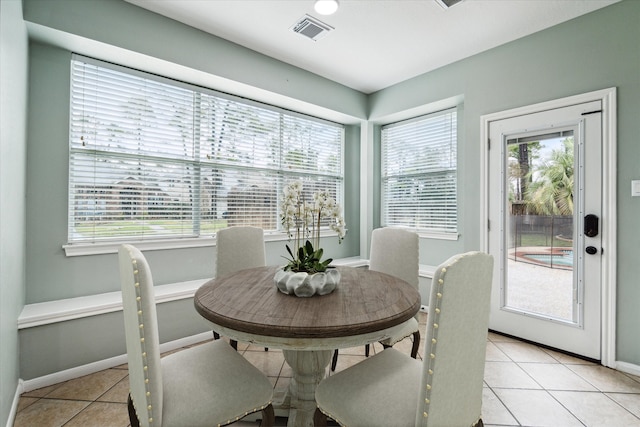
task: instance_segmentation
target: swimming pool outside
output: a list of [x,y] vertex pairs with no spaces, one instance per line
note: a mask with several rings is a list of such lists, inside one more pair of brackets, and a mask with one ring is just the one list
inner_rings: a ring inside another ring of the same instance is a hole
[[520,256],[528,260],[533,260],[551,266],[557,265],[564,266],[573,267],[573,250],[566,250],[561,253],[551,254],[524,254]]
[[544,266],[550,268],[558,268],[568,270],[573,269],[574,260],[572,248],[562,247],[518,247],[510,250],[509,259],[514,261]]

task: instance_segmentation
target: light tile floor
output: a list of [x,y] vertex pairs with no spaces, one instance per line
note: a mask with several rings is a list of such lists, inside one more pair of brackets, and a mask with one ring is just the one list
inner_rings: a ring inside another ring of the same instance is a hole
[[[596,364],[495,334],[489,333],[486,354],[485,383],[483,401],[483,419],[486,426],[573,426],[640,427],[640,377],[622,373]],[[125,427],[129,425],[127,410],[128,379],[127,366],[123,365],[87,376],[26,393],[21,396],[14,427],[88,426],[93,427]],[[267,352],[261,347],[239,344],[239,351],[270,378],[276,391],[288,387],[291,370],[286,364],[281,351],[272,348]],[[364,347],[340,350],[337,372],[364,359]],[[394,347],[409,354],[411,345],[410,337]],[[255,422],[241,421],[235,426],[256,426]],[[382,351],[382,347],[376,344],[371,353]],[[286,419],[278,418],[277,425],[286,425]],[[419,356],[425,346],[422,341]],[[424,314],[422,321],[423,326],[426,319]]]

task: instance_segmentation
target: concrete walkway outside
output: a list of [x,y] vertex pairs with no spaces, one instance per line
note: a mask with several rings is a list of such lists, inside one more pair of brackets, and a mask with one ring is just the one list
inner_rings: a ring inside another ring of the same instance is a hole
[[507,265],[507,278],[508,282],[507,305],[511,307],[571,321],[573,309],[573,270],[552,268],[509,259]]

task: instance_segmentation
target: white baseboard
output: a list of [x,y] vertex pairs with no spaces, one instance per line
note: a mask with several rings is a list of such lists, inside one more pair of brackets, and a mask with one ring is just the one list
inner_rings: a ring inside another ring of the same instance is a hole
[[[87,364],[28,380],[20,380],[22,384],[21,390],[18,395],[18,399],[20,394],[66,381],[84,376],[127,363],[127,354],[121,355]],[[199,334],[164,343],[160,345],[160,352],[165,352],[192,345],[211,339],[213,337],[212,332],[205,332]]]
[[631,374],[640,377],[640,365],[631,364],[626,362],[616,361],[615,368],[615,369],[625,373]]
[[21,395],[24,391],[23,386],[23,381],[19,380],[17,385],[9,415],[7,421],[6,427],[12,427],[14,424],[17,412],[19,401]]
[[[75,319],[98,315],[122,310],[121,292],[110,292],[102,294],[31,304],[25,306],[18,319],[18,329],[35,327]],[[17,396],[23,393],[114,367],[126,363],[126,354],[110,358],[21,382]],[[163,303],[192,297],[197,289],[209,279],[196,280],[156,286],[156,303]],[[161,351],[167,351],[196,343],[210,338],[208,332],[170,342],[161,345]],[[335,265],[343,265],[356,267],[368,265],[368,260],[357,257],[334,260]],[[426,265],[420,265],[419,273],[421,277],[432,278],[435,267]],[[422,305],[421,310],[426,311],[427,307]]]

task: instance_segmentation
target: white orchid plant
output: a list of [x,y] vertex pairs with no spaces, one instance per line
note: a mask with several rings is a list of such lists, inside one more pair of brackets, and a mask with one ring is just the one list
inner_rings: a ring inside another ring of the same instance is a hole
[[290,241],[294,240],[295,253],[287,244],[286,248],[290,256],[284,269],[296,272],[305,272],[311,274],[325,271],[331,262],[331,258],[322,261],[323,250],[320,246],[320,230],[323,222],[328,220],[330,229],[338,234],[339,244],[344,239],[346,226],[340,210],[340,207],[327,191],[322,190],[314,193],[311,201],[304,200],[303,183],[298,180],[290,183],[284,187],[282,207],[282,225],[286,230]]

